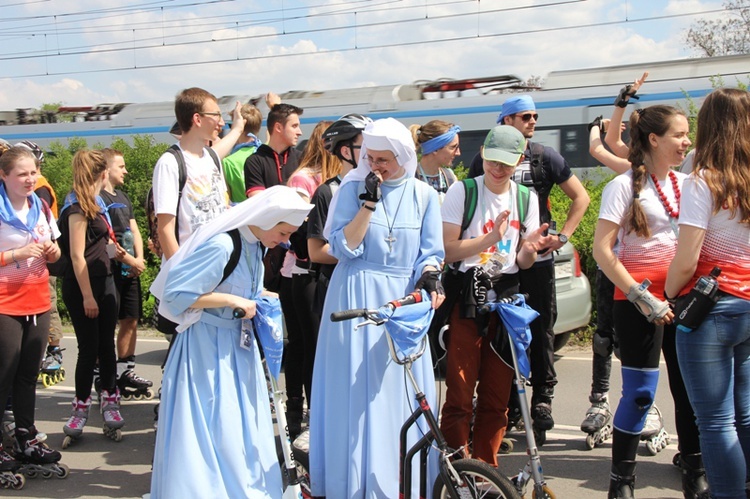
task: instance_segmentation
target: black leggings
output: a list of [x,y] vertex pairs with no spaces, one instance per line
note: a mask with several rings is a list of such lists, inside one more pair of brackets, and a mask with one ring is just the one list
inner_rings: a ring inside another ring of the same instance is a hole
[[114,392],[116,385],[116,358],[114,337],[118,314],[117,297],[113,277],[111,275],[104,277],[90,277],[92,291],[99,308],[98,317],[90,318],[85,315],[81,291],[75,277],[64,277],[62,287],[63,300],[70,314],[78,344],[78,354],[75,375],[75,385],[76,397],[80,400],[85,400],[90,396],[93,379],[93,371],[98,359],[102,389]]
[[[680,453],[691,454],[700,453],[699,435],[694,413],[690,404],[679,368],[676,352],[675,339],[676,326],[672,325],[662,327],[657,327],[647,321],[645,317],[637,310],[635,305],[626,300],[616,300],[614,304],[614,324],[618,339],[622,366],[637,368],[658,368],[662,352],[666,364],[670,391],[674,402],[675,410],[675,423],[678,436]],[[627,460],[634,460],[641,436],[628,434],[615,429],[613,439],[612,459],[614,464]]]
[[553,327],[557,317],[555,279],[555,268],[552,261],[548,264],[535,265],[530,268],[519,272],[520,286],[520,292],[529,294],[528,305],[541,315],[530,324],[532,338],[529,351],[531,370],[531,383],[534,389],[534,395],[538,396],[543,392],[551,397],[553,388],[557,383],[556,373],[554,365],[554,345],[555,335]]
[[28,428],[34,424],[36,384],[46,346],[49,333],[50,311],[34,316],[16,316],[0,315],[0,402],[4,405],[12,389],[13,399],[13,411],[16,423],[19,428]]
[[317,282],[311,274],[294,274],[292,281],[292,293],[296,308],[296,314],[302,327],[302,335],[304,348],[303,373],[303,381],[309,409],[311,405],[312,395],[311,391],[314,362],[320,318],[320,314],[315,312],[315,302]]

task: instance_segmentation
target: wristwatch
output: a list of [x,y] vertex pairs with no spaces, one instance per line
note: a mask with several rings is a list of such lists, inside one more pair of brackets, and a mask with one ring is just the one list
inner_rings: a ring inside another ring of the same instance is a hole
[[568,242],[568,237],[565,235],[561,233],[559,235],[558,233],[558,238],[561,243],[564,244]]

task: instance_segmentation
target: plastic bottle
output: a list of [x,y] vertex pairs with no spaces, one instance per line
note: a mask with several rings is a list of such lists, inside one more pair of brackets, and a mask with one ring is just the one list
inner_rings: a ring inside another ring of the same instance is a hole
[[[128,226],[123,234],[122,239],[122,247],[132,256],[134,256],[134,237],[132,231]],[[121,264],[121,274],[124,278],[129,276],[131,266],[123,262]]]

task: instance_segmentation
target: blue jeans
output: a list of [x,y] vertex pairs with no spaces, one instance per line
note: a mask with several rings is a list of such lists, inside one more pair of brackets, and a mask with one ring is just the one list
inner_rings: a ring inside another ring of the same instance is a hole
[[746,499],[745,482],[750,475],[750,373],[750,301],[731,296],[724,295],[700,327],[690,332],[678,328],[676,341],[679,363],[690,400],[695,412],[700,434],[700,443],[712,497]]

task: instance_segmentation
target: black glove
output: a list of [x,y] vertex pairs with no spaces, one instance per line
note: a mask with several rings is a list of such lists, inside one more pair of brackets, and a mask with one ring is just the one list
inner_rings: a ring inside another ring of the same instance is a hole
[[619,107],[624,108],[626,107],[629,101],[628,98],[637,100],[640,98],[636,94],[636,90],[632,90],[632,85],[627,85],[621,89],[620,92],[616,98],[614,104]]
[[590,132],[592,128],[596,127],[597,128],[599,129],[600,133],[604,133],[603,124],[602,122],[603,116],[599,115],[601,116],[596,117],[592,122],[588,124],[588,131]]
[[441,272],[436,270],[432,271],[425,271],[415,285],[415,289],[419,290],[423,289],[429,293],[435,291],[439,295],[445,295],[445,291],[441,279]]
[[379,177],[373,172],[370,172],[365,179],[365,192],[359,195],[359,199],[363,200],[366,202],[368,201],[377,203],[381,197],[381,191],[380,187],[381,181]]

